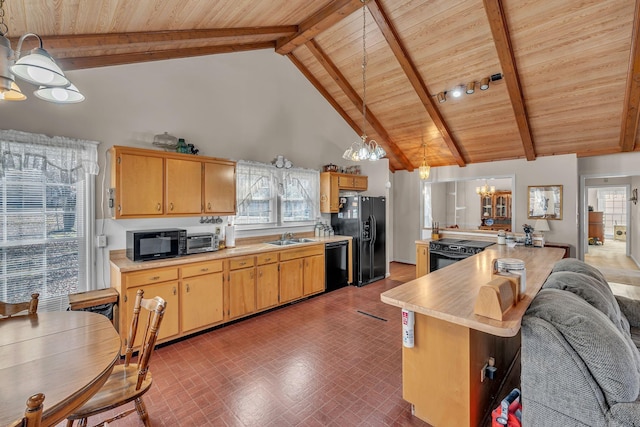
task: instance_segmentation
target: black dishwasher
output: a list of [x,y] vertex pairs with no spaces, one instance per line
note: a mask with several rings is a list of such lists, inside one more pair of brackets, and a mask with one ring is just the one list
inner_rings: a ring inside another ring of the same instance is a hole
[[348,285],[348,241],[339,241],[335,242],[330,242],[325,244],[325,270],[326,292],[328,292]]

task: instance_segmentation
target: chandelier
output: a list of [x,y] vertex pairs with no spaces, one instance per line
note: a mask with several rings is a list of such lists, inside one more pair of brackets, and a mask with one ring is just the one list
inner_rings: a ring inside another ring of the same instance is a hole
[[430,172],[430,167],[426,162],[426,142],[425,144],[423,140],[423,161],[420,167],[419,168],[419,175],[421,180],[426,180],[429,178]]
[[488,186],[486,180],[484,185],[479,187],[476,187],[476,193],[482,197],[490,197],[494,195],[496,190],[494,186]]
[[[37,97],[46,101],[60,103],[74,103],[83,101],[85,98],[71,82],[67,79],[62,71],[43,47],[42,40],[37,34],[29,33],[20,37],[15,53],[11,48],[10,42],[6,35],[9,29],[4,21],[4,0],[0,0],[0,100],[13,101],[20,101],[26,99],[26,95],[24,95],[16,82],[15,77],[39,87],[33,92]],[[29,37],[35,37],[38,41],[40,46],[33,49],[26,55],[20,57],[23,41]]]
[[363,134],[360,136],[360,140],[353,143],[344,153],[342,157],[347,160],[356,161],[368,160],[375,161],[387,156],[385,150],[374,140],[367,141],[366,129],[366,67],[367,63],[366,42],[366,23],[365,2],[369,0],[361,0],[362,4],[363,30],[363,38],[362,81],[363,90],[362,105],[362,113],[363,123],[362,130]]

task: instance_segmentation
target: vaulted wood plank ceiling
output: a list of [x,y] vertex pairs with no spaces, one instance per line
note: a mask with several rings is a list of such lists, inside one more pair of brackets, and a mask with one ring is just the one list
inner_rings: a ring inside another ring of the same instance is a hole
[[[32,31],[43,37],[45,47],[65,70],[259,49],[273,49],[275,54],[286,55],[359,135],[364,131],[387,150],[391,170],[412,170],[422,163],[422,144],[426,142],[428,163],[432,166],[458,165],[499,160],[576,153],[579,157],[640,150],[638,127],[640,100],[640,0],[525,1],[514,0],[368,0],[365,7],[367,60],[366,124],[362,116],[362,42],[363,6],[361,0],[190,0],[148,0],[126,1],[98,0],[4,0],[5,19],[14,48],[19,35]],[[475,93],[452,98],[453,88],[475,82]],[[479,90],[481,80],[491,77],[488,90]],[[436,95],[443,91],[447,101],[438,103]]]

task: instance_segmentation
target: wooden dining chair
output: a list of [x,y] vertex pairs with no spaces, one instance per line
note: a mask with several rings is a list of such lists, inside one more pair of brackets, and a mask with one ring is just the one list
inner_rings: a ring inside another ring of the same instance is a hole
[[39,393],[29,397],[26,402],[26,407],[23,419],[18,420],[14,423],[9,425],[9,427],[41,427],[42,416],[43,408],[43,404],[45,397],[43,393]]
[[26,302],[14,303],[7,303],[0,301],[0,316],[5,317],[10,317],[16,314],[26,310],[28,311],[28,314],[34,314],[37,312],[39,293],[33,293],[30,300]]
[[[144,290],[138,290],[134,304],[133,317],[126,343],[124,364],[115,366],[109,378],[100,390],[86,403],[67,418],[67,427],[72,426],[75,420],[80,420],[79,426],[83,427],[87,425],[87,418],[115,408],[133,401],[135,406],[95,425],[101,426],[126,416],[136,411],[146,427],[151,425],[146,408],[141,396],[148,391],[152,383],[152,377],[149,371],[149,362],[155,346],[159,329],[166,307],[166,302],[158,296],[152,299],[143,299]],[[139,317],[142,308],[148,312],[147,321],[138,357],[137,363],[131,363],[131,359],[137,334]]]

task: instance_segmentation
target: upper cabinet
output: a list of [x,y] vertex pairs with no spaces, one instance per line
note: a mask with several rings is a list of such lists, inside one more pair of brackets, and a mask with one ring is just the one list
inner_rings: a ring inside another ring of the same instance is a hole
[[363,175],[345,174],[333,172],[324,172],[320,174],[320,209],[322,213],[337,213],[339,209],[339,191],[366,191],[368,187],[368,177]]
[[511,219],[512,215],[511,202],[511,191],[496,191],[493,195],[487,196],[480,196],[481,209],[482,215],[480,229],[489,230],[500,230],[511,231]]
[[110,204],[113,208],[113,217],[117,219],[168,216],[235,215],[235,162],[220,159],[119,146],[115,146],[110,149],[112,162],[111,179],[112,194]]

